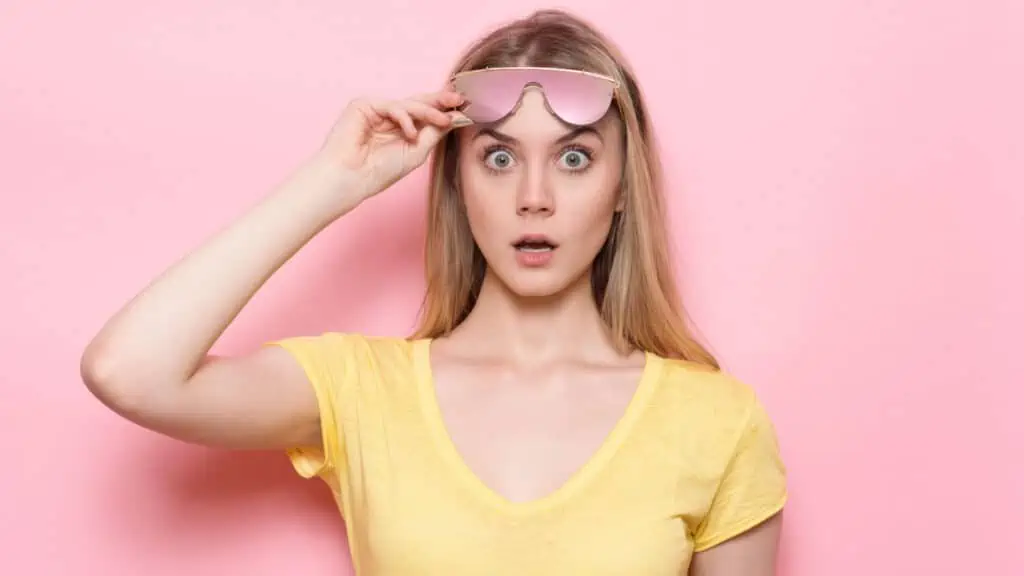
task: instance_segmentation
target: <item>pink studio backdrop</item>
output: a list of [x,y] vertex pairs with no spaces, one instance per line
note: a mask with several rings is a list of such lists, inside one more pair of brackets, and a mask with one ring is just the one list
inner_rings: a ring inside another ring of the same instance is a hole
[[[783,544],[784,576],[1024,574],[1023,428],[1018,419],[1024,372],[1014,361],[1024,317],[1023,43],[1018,35],[1024,14],[1018,2],[946,0],[728,2],[676,2],[568,2],[615,37],[634,63],[650,101],[666,160],[679,270],[695,320],[729,369],[755,386],[777,422],[793,485]],[[13,575],[348,574],[342,526],[322,485],[297,479],[281,454],[225,454],[167,440],[120,421],[91,398],[78,379],[78,354],[102,321],[163,268],[256,200],[315,148],[346,99],[366,93],[398,96],[435,87],[462,46],[486,27],[541,6],[538,2],[112,2],[34,1],[0,6],[0,302],[5,470],[0,477],[0,572]],[[281,335],[338,329],[397,334],[410,330],[419,303],[423,194],[422,171],[327,231],[274,278],[217,347],[236,352]]]

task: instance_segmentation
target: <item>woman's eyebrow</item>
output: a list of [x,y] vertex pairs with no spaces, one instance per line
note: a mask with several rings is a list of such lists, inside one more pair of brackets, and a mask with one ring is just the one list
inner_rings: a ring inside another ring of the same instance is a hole
[[557,140],[559,144],[565,143],[585,134],[592,134],[596,137],[603,143],[603,139],[599,131],[594,127],[590,125],[585,125],[583,126],[575,127]]
[[[562,144],[572,140],[584,134],[592,134],[603,142],[603,138],[597,129],[589,125],[575,127],[556,140],[556,144]],[[501,142],[512,145],[518,145],[519,141],[514,137],[489,127],[487,128],[482,128],[474,135],[473,140],[485,135],[489,136]]]

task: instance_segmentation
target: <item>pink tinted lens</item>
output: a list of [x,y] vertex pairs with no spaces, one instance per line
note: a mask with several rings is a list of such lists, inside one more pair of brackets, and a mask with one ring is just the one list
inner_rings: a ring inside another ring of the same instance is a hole
[[525,83],[523,76],[516,71],[488,71],[471,74],[455,80],[455,89],[463,95],[469,103],[462,111],[476,123],[487,123],[494,122],[502,118],[512,111],[518,101]]
[[575,125],[586,125],[596,122],[602,118],[608,110],[613,97],[613,86],[608,80],[580,73],[551,70],[538,70],[534,76],[534,81],[541,85],[552,112],[566,122]]
[[565,122],[577,125],[586,125],[600,120],[607,111],[612,101],[614,87],[610,82],[601,78],[575,72],[554,70],[526,70],[494,69],[461,77],[455,80],[455,89],[462,93],[470,103],[463,112],[476,122],[483,123],[495,122],[513,111],[527,83],[536,83],[541,86],[551,111]]

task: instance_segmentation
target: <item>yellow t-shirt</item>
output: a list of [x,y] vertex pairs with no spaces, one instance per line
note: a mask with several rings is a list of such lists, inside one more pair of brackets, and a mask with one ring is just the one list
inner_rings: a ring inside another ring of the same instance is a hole
[[324,450],[296,447],[288,452],[298,473],[307,478],[319,477],[329,485],[345,521],[356,573],[378,576],[531,575],[614,575],[677,576],[685,573],[693,552],[712,547],[755,526],[780,510],[787,497],[785,475],[772,424],[750,388],[727,375],[695,364],[648,355],[639,386],[621,419],[592,458],[553,494],[525,503],[511,502],[490,489],[465,465],[447,433],[435,396],[429,361],[429,341],[329,333],[274,342],[294,354],[314,386],[320,409]]

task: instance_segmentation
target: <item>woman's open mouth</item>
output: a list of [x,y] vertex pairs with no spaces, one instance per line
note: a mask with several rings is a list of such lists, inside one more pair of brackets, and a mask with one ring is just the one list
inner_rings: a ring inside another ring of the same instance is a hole
[[554,252],[557,248],[557,244],[544,235],[524,235],[511,245],[516,251],[517,260],[521,266],[530,267],[538,267],[543,266],[550,262]]

